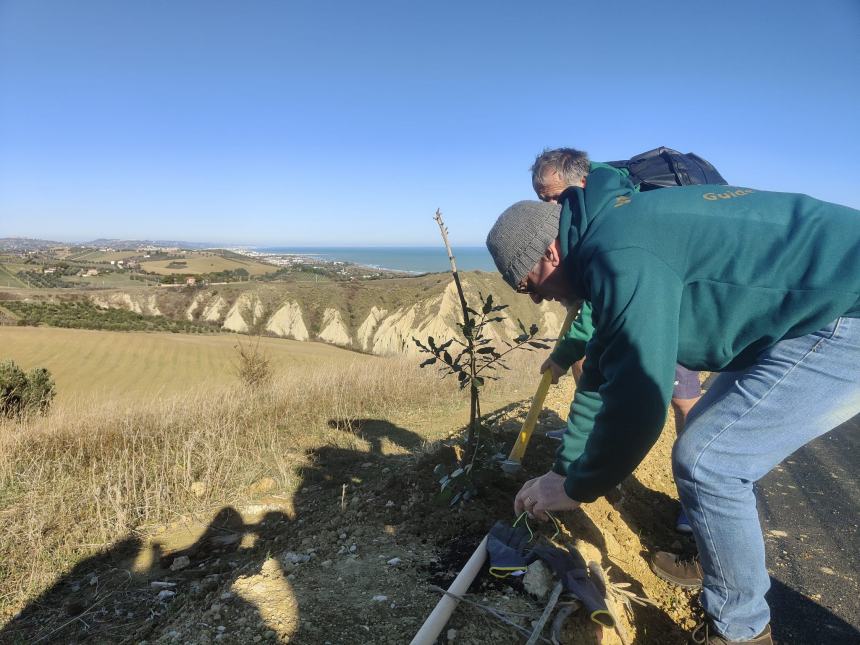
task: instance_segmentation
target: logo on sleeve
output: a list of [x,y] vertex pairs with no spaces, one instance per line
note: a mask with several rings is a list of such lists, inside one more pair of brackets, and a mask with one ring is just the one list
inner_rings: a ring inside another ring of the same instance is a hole
[[721,199],[728,199],[745,196],[756,191],[746,188],[741,188],[736,190],[720,193],[707,192],[702,195],[705,200],[714,201]]
[[619,207],[630,203],[631,201],[630,197],[624,195],[616,198],[615,204],[614,205],[614,209]]

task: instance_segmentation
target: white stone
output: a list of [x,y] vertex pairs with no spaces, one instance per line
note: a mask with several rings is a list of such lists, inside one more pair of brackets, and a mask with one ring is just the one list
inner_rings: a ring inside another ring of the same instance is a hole
[[523,578],[524,589],[539,600],[545,600],[549,595],[553,586],[553,576],[551,571],[542,561],[538,560],[528,566],[527,570]]
[[307,562],[310,560],[310,556],[308,555],[291,552],[285,552],[282,556],[283,560],[292,564],[298,564]]
[[187,556],[180,556],[174,559],[170,567],[170,571],[177,571],[185,568],[190,565],[190,558]]

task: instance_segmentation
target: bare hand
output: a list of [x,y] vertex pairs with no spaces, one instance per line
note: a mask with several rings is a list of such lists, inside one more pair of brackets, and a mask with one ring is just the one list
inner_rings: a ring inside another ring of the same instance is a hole
[[565,477],[551,471],[541,476],[533,479],[525,483],[517,495],[514,504],[515,514],[518,516],[525,511],[542,522],[548,519],[546,511],[554,512],[574,510],[580,506],[580,502],[574,500],[567,496],[564,487]]
[[585,358],[583,358],[578,361],[572,365],[571,370],[574,380],[577,386],[583,373],[583,367]]
[[540,373],[542,374],[548,370],[551,370],[552,376],[551,384],[557,384],[560,378],[568,371],[561,367],[550,358],[547,358],[542,364],[540,368]]

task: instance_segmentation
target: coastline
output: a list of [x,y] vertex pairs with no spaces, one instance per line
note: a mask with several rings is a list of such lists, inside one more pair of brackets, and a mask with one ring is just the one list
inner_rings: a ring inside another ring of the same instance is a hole
[[[242,249],[231,249],[235,252],[267,261],[280,266],[290,266],[298,264],[319,264],[332,266],[347,265],[364,268],[375,271],[405,275],[418,275],[450,271],[449,259],[443,247],[253,247]],[[459,271],[479,270],[490,272],[496,270],[491,258],[485,247],[462,247],[453,250]]]

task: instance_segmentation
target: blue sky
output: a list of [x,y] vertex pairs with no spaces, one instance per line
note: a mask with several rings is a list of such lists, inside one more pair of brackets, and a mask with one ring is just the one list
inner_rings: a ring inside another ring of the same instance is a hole
[[0,0],[0,235],[80,240],[101,237],[177,239],[271,245],[439,244],[433,213],[442,208],[455,245],[480,244],[496,216],[513,201],[531,197],[528,167],[541,148],[568,145],[586,149],[595,160],[620,159],[660,145],[696,152],[713,162],[731,183],[766,189],[797,191],[860,208],[860,4],[857,0],[740,2],[700,3],[631,3],[402,2],[184,1]]

